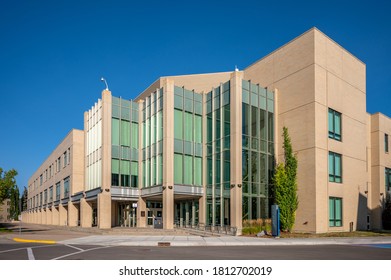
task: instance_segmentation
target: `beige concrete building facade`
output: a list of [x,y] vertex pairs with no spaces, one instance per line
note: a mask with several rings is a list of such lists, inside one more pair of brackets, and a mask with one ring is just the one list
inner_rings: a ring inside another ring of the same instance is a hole
[[[198,227],[241,234],[243,220],[270,218],[272,176],[275,164],[283,160],[282,137],[283,126],[288,128],[298,161],[298,191],[299,203],[294,230],[306,232],[321,232],[375,229],[381,228],[381,213],[387,191],[391,191],[391,161],[388,150],[388,136],[391,132],[391,120],[382,114],[369,115],[366,111],[366,65],[317,29],[312,29],[241,71],[165,77],[160,78],[133,100],[114,97],[109,90],[104,90],[101,97],[84,116],[84,131],[73,130],[29,180],[29,210],[23,214],[29,222],[75,226],[108,228],[117,226],[132,227],[162,227],[168,229],[176,227]],[[60,181],[60,196],[52,200],[45,199],[51,187],[55,188]],[[70,148],[71,161],[57,173],[57,160],[64,161]],[[71,181],[68,196],[61,196],[61,188],[66,184]]]

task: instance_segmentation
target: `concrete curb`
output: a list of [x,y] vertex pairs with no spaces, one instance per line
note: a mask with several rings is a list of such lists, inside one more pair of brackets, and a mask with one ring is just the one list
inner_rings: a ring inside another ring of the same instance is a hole
[[33,243],[50,244],[56,244],[56,241],[50,240],[41,240],[25,239],[18,238],[14,238],[12,239],[16,242],[27,243]]
[[165,247],[186,247],[197,246],[201,247],[206,246],[297,246],[326,245],[357,245],[380,244],[391,244],[391,238],[362,238],[354,239],[350,238],[300,239],[257,239],[247,238],[225,237],[210,237],[206,238],[193,236],[184,238],[172,236],[159,237],[155,236],[91,236],[87,237],[84,237],[60,241],[59,244],[84,245],[94,245],[117,246],[144,246],[161,247],[158,243],[167,243]]

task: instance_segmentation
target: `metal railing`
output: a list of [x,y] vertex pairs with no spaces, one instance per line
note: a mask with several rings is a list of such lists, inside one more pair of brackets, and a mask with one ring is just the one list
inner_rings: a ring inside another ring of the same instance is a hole
[[221,234],[237,236],[237,227],[233,227],[228,225],[222,225],[224,226],[218,225],[213,226],[211,225],[206,225],[202,223],[193,223],[190,221],[183,221],[183,222],[176,220],[174,223],[174,227],[180,229],[188,229],[192,230],[197,231],[214,234]]

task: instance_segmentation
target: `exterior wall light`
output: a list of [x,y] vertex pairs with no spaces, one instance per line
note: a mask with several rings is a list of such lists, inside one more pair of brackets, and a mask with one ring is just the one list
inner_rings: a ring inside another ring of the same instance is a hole
[[238,187],[241,188],[242,186],[242,184],[238,184]]
[[168,186],[169,189],[172,189],[174,187],[172,186]]

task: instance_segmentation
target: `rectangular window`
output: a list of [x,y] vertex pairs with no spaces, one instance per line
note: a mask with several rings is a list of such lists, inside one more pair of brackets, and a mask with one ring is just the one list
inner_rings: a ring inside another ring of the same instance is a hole
[[130,122],[122,120],[121,121],[121,137],[120,142],[121,140],[121,146],[125,146],[129,147],[130,145]]
[[342,127],[341,113],[338,112],[329,108],[328,113],[328,122],[329,138],[341,141],[342,139],[341,135],[342,135],[341,129]]
[[184,158],[184,184],[188,185],[192,185],[193,183],[193,172],[194,174],[193,165],[193,160],[192,156],[189,156],[185,155]]
[[193,116],[191,113],[185,112],[184,113],[184,140],[187,141],[193,141]]
[[177,139],[183,140],[183,112],[179,110],[174,110],[174,137]]
[[59,182],[57,183],[56,184],[56,200],[59,200],[60,198],[60,189],[61,183]]
[[174,183],[177,184],[183,184],[183,156],[179,154],[174,154]]
[[53,200],[53,187],[52,185],[49,189],[49,202],[52,202]]
[[69,197],[70,183],[70,178],[68,177],[64,179],[64,198],[65,198]]
[[63,163],[64,169],[67,165],[67,152],[64,152],[63,156],[64,164]]
[[329,152],[329,181],[331,182],[342,183],[342,156],[343,155],[332,152]]
[[112,118],[112,145],[115,145],[119,146],[119,130],[120,132],[119,126],[120,124],[119,119]]
[[385,190],[389,192],[390,190],[391,192],[391,169],[389,168],[385,168]]
[[342,198],[330,197],[329,200],[329,226],[332,227],[341,227],[342,225]]
[[390,152],[389,151],[389,147],[388,134],[385,134],[384,137],[384,148],[386,153]]

